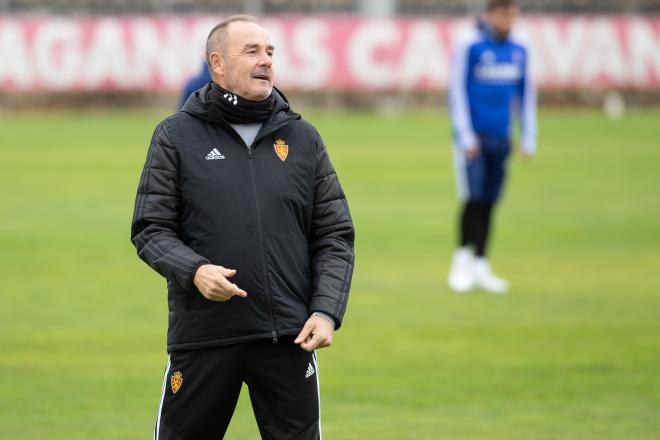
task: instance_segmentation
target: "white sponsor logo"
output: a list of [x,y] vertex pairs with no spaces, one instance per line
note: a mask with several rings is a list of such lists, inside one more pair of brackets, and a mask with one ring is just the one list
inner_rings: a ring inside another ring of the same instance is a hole
[[491,64],[485,63],[480,63],[475,66],[475,73],[478,79],[487,82],[514,82],[519,80],[522,76],[522,70],[519,64],[509,63],[499,63]]
[[305,376],[306,379],[314,375],[315,371],[314,367],[310,364],[312,363],[308,363],[308,367]]
[[220,160],[225,159],[225,156],[219,152],[220,151],[216,148],[212,148],[214,149],[206,156],[206,160]]

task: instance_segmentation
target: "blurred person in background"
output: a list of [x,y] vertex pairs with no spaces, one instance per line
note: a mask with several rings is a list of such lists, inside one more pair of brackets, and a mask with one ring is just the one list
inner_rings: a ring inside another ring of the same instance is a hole
[[265,439],[321,439],[318,363],[314,350],[331,345],[334,332],[340,327],[346,307],[353,269],[354,230],[346,200],[318,130],[293,111],[281,93],[273,87],[273,48],[269,34],[251,16],[232,16],[215,27],[208,36],[206,56],[213,80],[191,95],[180,112],[162,121],[155,129],[139,185],[132,225],[132,239],[142,260],[167,279],[169,316],[168,347],[169,355],[155,429],[155,439],[215,439],[224,437],[243,384],[247,384],[261,436]]
[[204,61],[198,74],[188,80],[184,86],[184,88],[179,100],[178,109],[181,110],[185,103],[192,93],[201,88],[212,80],[208,67],[205,61]]
[[454,160],[457,184],[462,204],[459,225],[459,246],[454,253],[448,277],[450,289],[462,293],[478,287],[492,293],[507,293],[510,283],[495,274],[491,268],[487,255],[493,212],[502,192],[512,141],[513,112],[518,109],[521,121],[521,153],[524,158],[532,157],[536,149],[537,126],[536,121],[536,93],[531,74],[529,49],[512,36],[511,31],[519,11],[515,0],[487,0],[485,16],[479,18],[476,32],[455,51],[450,73],[449,102],[454,141]]

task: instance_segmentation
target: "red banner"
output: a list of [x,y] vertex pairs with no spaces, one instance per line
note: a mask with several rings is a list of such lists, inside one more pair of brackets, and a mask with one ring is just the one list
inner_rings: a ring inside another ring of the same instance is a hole
[[[0,17],[0,89],[14,91],[53,91],[136,90],[177,91],[183,82],[201,68],[207,31],[222,18],[217,16],[130,16],[87,18],[63,17]],[[473,28],[473,19],[374,19],[345,16],[280,16],[262,18],[261,23],[270,31],[275,47],[275,84],[285,90],[438,90],[446,88],[451,51],[458,40]],[[534,73],[540,88],[612,87],[660,88],[660,17],[632,17],[524,17],[520,21],[515,32],[531,46]]]

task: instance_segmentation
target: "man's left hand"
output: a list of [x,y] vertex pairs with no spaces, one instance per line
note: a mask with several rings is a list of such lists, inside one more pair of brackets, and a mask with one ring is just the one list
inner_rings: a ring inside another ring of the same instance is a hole
[[302,330],[297,337],[294,342],[306,351],[311,352],[318,348],[329,347],[332,343],[334,329],[333,325],[325,318],[318,316],[311,316],[306,322]]

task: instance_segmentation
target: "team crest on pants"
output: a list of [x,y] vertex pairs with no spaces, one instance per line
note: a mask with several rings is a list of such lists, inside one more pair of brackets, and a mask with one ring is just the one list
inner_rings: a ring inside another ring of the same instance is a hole
[[288,148],[289,148],[285,141],[281,139],[277,139],[275,142],[274,147],[275,151],[279,158],[283,161],[285,161],[288,155]]
[[181,371],[177,371],[172,374],[171,379],[171,388],[173,393],[176,394],[177,392],[181,387],[183,381],[183,377]]

